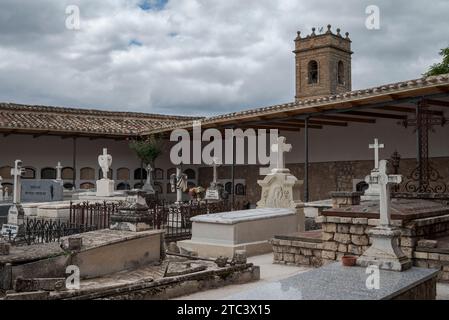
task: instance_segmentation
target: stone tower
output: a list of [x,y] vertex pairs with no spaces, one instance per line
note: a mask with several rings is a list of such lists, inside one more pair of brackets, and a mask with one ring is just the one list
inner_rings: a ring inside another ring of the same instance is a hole
[[325,33],[316,35],[314,27],[311,34],[302,38],[300,32],[295,40],[296,76],[296,101],[303,99],[344,93],[350,91],[352,87],[351,82],[351,56],[353,52],[351,50],[351,41],[347,32],[343,38],[338,28],[336,35],[331,31],[331,27],[329,24]]

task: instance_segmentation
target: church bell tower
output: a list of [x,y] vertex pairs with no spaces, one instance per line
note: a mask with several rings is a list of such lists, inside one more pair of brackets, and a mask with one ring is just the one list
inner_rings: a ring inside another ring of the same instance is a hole
[[352,90],[351,75],[351,41],[347,32],[343,38],[338,28],[335,35],[331,30],[331,25],[327,25],[327,31],[321,34],[315,34],[316,29],[312,28],[312,33],[303,38],[299,30],[295,43],[295,48],[296,70],[296,101],[306,98],[313,98],[344,93]]

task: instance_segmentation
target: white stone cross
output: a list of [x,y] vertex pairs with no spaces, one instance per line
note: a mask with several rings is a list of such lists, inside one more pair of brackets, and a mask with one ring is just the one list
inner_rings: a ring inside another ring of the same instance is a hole
[[148,164],[146,169],[147,171],[147,179],[146,183],[149,185],[152,185],[152,175],[153,169],[151,165],[149,164]]
[[56,167],[55,166],[57,174],[56,179],[57,181],[61,181],[62,179],[62,168],[63,168],[60,162],[59,161]]
[[387,175],[387,168],[388,160],[381,160],[379,163],[379,168],[378,172],[373,173],[369,176],[370,183],[377,184],[379,185],[380,193],[380,224],[383,226],[391,226],[390,198],[390,189],[391,185],[398,184],[402,182],[402,175]]
[[281,136],[282,137],[278,137],[278,139],[277,143],[272,145],[271,150],[273,152],[277,153],[277,162],[276,169],[285,169],[285,165],[284,152],[289,152],[293,149],[291,144],[286,144],[286,138]]
[[212,162],[213,170],[213,183],[215,183],[216,184],[218,179],[217,174],[217,167],[221,165],[222,164],[220,159],[218,157],[214,157]]
[[112,156],[108,154],[108,152],[107,148],[103,148],[103,154],[98,157],[98,162],[102,170],[103,175],[103,179],[109,180],[108,179],[108,175],[109,169],[112,163]]
[[11,169],[11,174],[14,178],[13,202],[15,204],[20,204],[21,200],[21,183],[20,178],[24,172],[24,168],[22,168],[22,162],[21,160],[17,160],[16,159],[14,168]]
[[369,147],[370,149],[374,149],[375,161],[375,168],[376,170],[379,169],[379,149],[383,149],[385,147],[384,144],[379,144],[379,142],[377,138],[375,138],[374,143],[375,144],[370,144]]
[[4,192],[2,183],[3,179],[2,176],[0,176],[0,201],[3,201],[4,199],[4,195],[3,190]]

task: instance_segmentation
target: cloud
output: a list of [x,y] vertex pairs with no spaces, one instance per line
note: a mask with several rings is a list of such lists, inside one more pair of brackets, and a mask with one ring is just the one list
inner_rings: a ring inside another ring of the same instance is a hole
[[[108,0],[68,0],[52,1],[2,0],[0,7],[0,101],[106,109],[193,115],[210,115],[292,101],[295,94],[293,42],[297,29],[307,35],[313,26],[320,27],[329,24],[349,32],[353,43],[353,85],[355,89],[418,77],[432,64],[439,60],[438,50],[449,45],[445,31],[449,29],[449,2],[442,0],[434,0],[431,7],[421,0],[404,1],[349,0],[342,2],[327,0],[306,1],[298,0],[226,0]],[[365,26],[365,7],[373,4],[379,6],[381,14],[381,30],[368,30]],[[68,30],[65,25],[67,5],[79,5],[81,16],[80,31]]]

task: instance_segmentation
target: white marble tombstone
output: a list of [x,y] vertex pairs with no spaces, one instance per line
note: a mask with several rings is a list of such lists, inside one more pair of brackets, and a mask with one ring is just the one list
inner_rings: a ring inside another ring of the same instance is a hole
[[101,180],[97,180],[96,185],[97,186],[96,195],[98,197],[110,197],[114,195],[114,181],[108,178],[109,170],[112,164],[112,156],[108,153],[106,148],[103,149],[103,154],[98,157],[98,162],[103,173],[103,177]]
[[387,175],[387,160],[382,160],[379,164],[377,175],[372,173],[370,183],[379,185],[380,195],[380,225],[370,230],[369,232],[372,243],[371,247],[356,261],[358,265],[366,267],[372,265],[376,265],[381,269],[397,271],[403,271],[412,267],[412,261],[405,256],[399,245],[399,238],[402,232],[391,225],[390,198],[390,185],[399,184],[402,180],[402,176],[398,175]]
[[305,226],[304,205],[300,198],[300,188],[304,181],[298,179],[290,173],[290,170],[285,167],[284,152],[290,152],[292,148],[290,144],[285,144],[286,140],[285,137],[279,137],[277,143],[272,146],[272,152],[277,152],[277,164],[270,174],[267,175],[263,180],[259,180],[258,183],[262,188],[261,199],[257,204],[257,208],[286,208],[295,209],[300,217],[299,224],[299,231],[304,231]]

